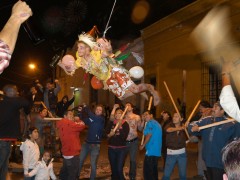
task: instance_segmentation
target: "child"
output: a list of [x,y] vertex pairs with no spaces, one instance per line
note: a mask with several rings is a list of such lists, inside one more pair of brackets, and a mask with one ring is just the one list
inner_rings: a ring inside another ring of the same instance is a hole
[[38,133],[38,129],[35,127],[30,127],[28,133],[28,139],[21,145],[20,150],[21,150],[23,154],[23,158],[24,176],[25,176],[24,179],[27,180],[34,180],[35,176],[31,177],[27,177],[27,174],[33,170],[39,159],[40,153],[38,144],[36,143],[36,139],[37,141],[39,135]]
[[51,156],[50,152],[46,151],[43,154],[42,161],[38,161],[37,165],[35,167],[31,172],[26,175],[27,177],[31,177],[35,175],[35,180],[49,180],[50,178],[50,176],[52,180],[56,180],[56,177],[53,170],[53,162],[52,164],[53,158],[51,160]]
[[38,135],[39,133],[38,139],[35,141],[38,143],[40,150],[41,155],[43,154],[44,150],[44,143],[45,139],[44,132],[44,126],[46,125],[46,121],[43,119],[47,116],[48,112],[46,108],[42,108],[41,110],[40,108],[39,114],[36,116],[35,121],[35,126],[38,130]]
[[175,164],[178,163],[178,167],[180,179],[182,180],[186,180],[186,167],[187,163],[186,146],[186,135],[184,130],[184,126],[182,124],[182,120],[183,120],[179,115],[178,113],[174,113],[172,120],[172,122],[167,125],[166,130],[166,138],[167,156],[165,165],[164,172],[163,180],[170,180],[170,177],[174,168]]
[[[127,153],[126,139],[128,135],[129,131],[129,127],[128,123],[124,120],[120,119],[123,113],[124,112],[120,109],[116,109],[115,114],[115,120],[110,122],[110,123],[106,131],[108,138],[108,155],[112,173],[111,176],[112,179],[124,180],[123,169],[124,164]],[[118,127],[115,132],[114,130],[117,125]]]

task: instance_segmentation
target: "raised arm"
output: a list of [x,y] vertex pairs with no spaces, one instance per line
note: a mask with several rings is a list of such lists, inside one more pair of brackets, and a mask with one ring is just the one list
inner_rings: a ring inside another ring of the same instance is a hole
[[222,71],[222,85],[223,87],[219,99],[220,97],[220,103],[226,113],[231,117],[235,119],[239,122],[240,122],[240,110],[235,96],[233,92],[232,88],[230,84],[230,73],[233,68],[233,66],[232,62],[223,62]]
[[56,86],[54,89],[54,94],[57,96],[58,93],[60,92],[61,88],[59,84],[59,82],[56,78],[55,82]]
[[108,120],[113,121],[114,121],[115,117],[114,116],[116,109],[120,107],[119,104],[114,104],[113,108],[110,115],[110,119]]
[[75,96],[74,96],[67,102],[69,106],[74,102],[75,98]]
[[29,6],[24,2],[19,0],[18,2],[14,4],[11,15],[4,27],[0,33],[0,39],[5,42],[8,45],[11,55],[15,47],[16,42],[21,24],[29,18],[32,14],[32,12]]

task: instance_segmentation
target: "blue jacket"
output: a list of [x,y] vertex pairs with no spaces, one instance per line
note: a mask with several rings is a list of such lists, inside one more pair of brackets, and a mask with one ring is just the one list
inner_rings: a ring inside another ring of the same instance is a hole
[[89,108],[90,107],[84,107],[82,111],[78,112],[78,115],[80,119],[84,121],[84,122],[88,127],[88,132],[87,137],[85,141],[90,144],[99,144],[101,143],[102,135],[103,135],[105,119],[103,115],[99,116],[94,114]]
[[237,137],[239,136],[237,130],[239,127],[239,125],[235,123],[228,123],[213,127],[201,130],[200,132],[191,132],[191,130],[192,126],[196,125],[201,126],[207,125],[212,123],[221,121],[226,120],[226,116],[220,117],[216,117],[214,121],[214,117],[210,116],[207,117],[202,119],[201,120],[192,122],[188,127],[189,133],[193,135],[200,135],[202,138],[202,144],[203,142],[202,149],[202,154],[203,160],[204,160],[207,167],[212,167],[217,168],[224,169],[222,161],[222,157],[221,152],[224,146],[226,145]]

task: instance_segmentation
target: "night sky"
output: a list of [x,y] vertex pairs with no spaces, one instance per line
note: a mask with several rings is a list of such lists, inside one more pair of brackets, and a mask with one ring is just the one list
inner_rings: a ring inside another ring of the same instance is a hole
[[[43,80],[52,76],[52,69],[49,65],[54,55],[63,52],[68,48],[72,47],[77,39],[78,35],[82,32],[87,32],[91,29],[93,25],[97,25],[101,35],[105,29],[114,1],[115,0],[32,0],[28,0],[27,2],[33,10],[33,16],[29,19],[28,24],[35,38],[41,41],[32,40],[30,39],[23,26],[21,27],[19,36],[14,53],[13,54],[10,66],[0,75],[0,89],[4,85],[8,83],[16,84],[20,87],[24,88],[31,86],[35,79],[39,79]],[[132,16],[134,7],[141,1],[137,0],[117,0],[109,25],[112,27],[107,32],[106,37],[114,43],[114,41],[124,41],[124,39],[134,39],[140,36],[140,30],[146,27],[164,17],[194,1],[195,0],[148,0],[149,10],[145,18],[144,18],[138,22],[133,22]],[[16,0],[0,0],[0,9],[1,13],[0,18],[0,27],[2,27],[10,15],[12,6]],[[37,70],[33,72],[27,67],[30,62],[37,64],[38,66]]]

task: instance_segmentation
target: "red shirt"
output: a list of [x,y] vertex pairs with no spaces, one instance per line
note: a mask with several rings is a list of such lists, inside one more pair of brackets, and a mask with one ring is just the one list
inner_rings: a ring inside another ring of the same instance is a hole
[[62,154],[65,156],[75,156],[80,154],[81,145],[80,142],[80,131],[81,131],[85,128],[85,124],[81,121],[77,122],[75,122],[71,120],[65,119],[63,117],[63,119],[57,122],[57,126],[59,134],[60,139],[62,144]]

